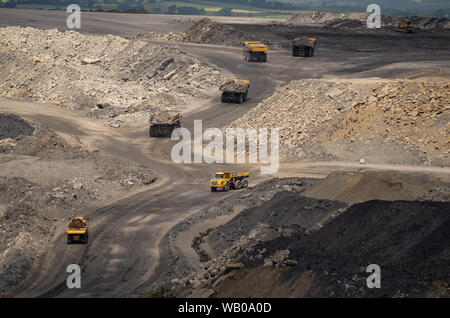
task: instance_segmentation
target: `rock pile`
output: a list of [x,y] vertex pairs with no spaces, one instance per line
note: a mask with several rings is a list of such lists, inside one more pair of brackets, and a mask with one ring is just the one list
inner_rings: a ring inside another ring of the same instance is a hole
[[23,281],[35,266],[36,262],[43,254],[51,241],[57,227],[65,227],[69,217],[79,216],[81,211],[89,211],[102,202],[113,200],[130,190],[144,187],[156,181],[156,174],[149,168],[124,159],[111,157],[98,151],[91,152],[80,143],[65,139],[43,125],[29,122],[14,114],[1,114],[0,119],[0,154],[6,154],[0,165],[0,296],[10,291]]
[[355,80],[312,80],[294,81],[283,87],[272,96],[265,100],[241,118],[230,124],[235,128],[280,128],[280,152],[284,160],[326,160],[359,161],[363,157],[365,162],[417,164],[448,164],[449,141],[447,137],[449,133],[449,83],[444,81],[399,81],[359,79]]
[[[326,12],[302,11],[292,16],[289,22],[294,24],[321,25],[328,27],[339,27],[360,28],[362,27],[366,28],[366,23],[368,14],[364,13],[334,13]],[[415,17],[409,17],[409,19],[417,29],[430,30],[446,30],[450,29],[450,19],[446,18],[413,16]],[[382,27],[393,29],[397,29],[400,21],[405,17],[382,15]]]
[[223,80],[217,68],[200,62],[178,48],[151,44],[137,39],[132,40],[110,35],[105,36],[87,35],[72,31],[62,32],[56,30],[40,30],[32,28],[12,27],[0,28],[0,73],[3,80],[0,84],[0,93],[2,97],[51,103],[74,109],[91,109],[99,105],[109,105],[118,109],[137,108],[141,109],[145,107],[171,109],[175,103],[183,104],[192,100],[204,97],[208,89],[219,84]]
[[29,124],[17,115],[4,113],[5,114],[0,114],[0,139],[4,139],[11,138],[13,139],[19,136],[19,135],[30,136],[33,134],[34,128]]
[[238,128],[280,128],[280,152],[286,155],[288,148],[298,148],[313,136],[315,128],[321,124],[330,120],[340,113],[348,110],[362,102],[377,84],[373,81],[367,81],[349,80],[343,81],[321,80],[304,80],[300,81],[294,81],[283,87],[239,119],[233,122],[229,127]]
[[393,142],[419,148],[423,153],[431,155],[434,161],[449,164],[450,141],[448,137],[450,132],[450,86],[449,82],[417,81],[400,81],[402,82],[380,84],[362,104],[355,105],[352,109],[341,117],[333,119],[311,142],[315,143],[330,142],[341,140],[372,140],[377,139],[387,142]]
[[261,39],[254,35],[237,30],[231,26],[216,22],[206,18],[193,22],[193,25],[187,30],[183,32],[177,33],[160,34],[154,33],[149,33],[141,34],[140,36],[148,39],[161,40],[181,41],[208,44],[224,45],[229,46],[239,47],[243,46],[244,41],[261,41],[273,49],[279,47],[278,43],[265,39]]

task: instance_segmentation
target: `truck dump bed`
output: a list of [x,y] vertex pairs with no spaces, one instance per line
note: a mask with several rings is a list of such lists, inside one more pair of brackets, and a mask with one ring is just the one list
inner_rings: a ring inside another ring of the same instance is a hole
[[244,41],[245,49],[252,52],[268,52],[269,47],[260,41],[246,41],[245,43]]
[[182,114],[178,111],[162,111],[150,117],[150,123],[153,124],[177,124],[181,122]]
[[228,79],[225,83],[220,86],[220,91],[224,92],[239,93],[245,93],[247,92],[250,85],[250,81],[248,80],[234,79]]
[[316,44],[316,38],[300,37],[296,37],[292,42],[292,46],[299,48],[304,48],[309,47],[314,48]]
[[87,225],[85,221],[84,223],[83,220],[79,218],[73,218],[69,223],[66,232],[68,234],[83,234],[85,233],[87,229]]

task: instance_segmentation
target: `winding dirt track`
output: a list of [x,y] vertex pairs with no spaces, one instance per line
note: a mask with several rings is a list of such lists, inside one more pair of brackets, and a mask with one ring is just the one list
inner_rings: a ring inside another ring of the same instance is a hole
[[[162,258],[160,246],[165,233],[179,221],[230,194],[210,193],[207,182],[212,171],[224,169],[238,170],[246,168],[258,172],[260,167],[241,167],[225,165],[175,165],[170,159],[171,140],[149,140],[147,129],[114,129],[105,127],[102,122],[87,118],[80,113],[68,111],[55,106],[6,100],[0,100],[0,111],[17,113],[27,119],[43,123],[60,133],[75,136],[83,142],[110,154],[126,158],[149,166],[160,175],[158,182],[145,190],[88,213],[90,217],[90,243],[86,245],[66,245],[62,227],[35,272],[13,295],[19,297],[119,297],[137,294],[158,275],[158,266],[166,266],[158,261]],[[191,128],[194,119],[202,119],[204,128],[221,127],[241,116],[281,85],[295,79],[332,76],[344,72],[356,77],[361,71],[366,77],[370,71],[379,76],[381,68],[398,63],[398,72],[390,71],[389,76],[403,72],[402,63],[419,63],[426,58],[429,68],[449,67],[448,44],[442,46],[435,52],[436,46],[431,46],[429,51],[417,46],[413,38],[401,39],[399,46],[371,55],[378,60],[369,65],[366,60],[376,45],[382,45],[383,38],[366,35],[364,42],[360,38],[356,44],[350,34],[339,36],[347,42],[335,46],[326,44],[328,39],[332,42],[334,34],[323,35],[317,57],[310,59],[300,59],[293,61],[287,49],[270,53],[269,64],[249,64],[244,62],[240,49],[210,45],[172,43],[205,61],[214,63],[228,73],[252,80],[250,100],[242,105],[222,105],[217,97],[207,106],[191,110],[185,117],[184,126]],[[296,165],[281,166],[280,176],[324,176],[335,170],[354,170],[358,165],[346,163],[304,163]],[[68,264],[80,264],[82,268],[82,288],[78,290],[68,290],[65,285],[66,275],[65,270]],[[112,33],[122,27],[115,16],[102,15],[102,20],[89,32]],[[449,169],[434,167],[427,168],[374,165],[367,168],[380,169],[426,171],[446,176],[450,174]],[[127,33],[142,33],[142,26],[137,21],[130,24],[128,15],[123,15],[127,22]],[[359,50],[351,51],[347,48],[357,45]],[[261,180],[269,176],[258,176],[253,180]],[[385,44],[391,43],[392,39],[388,37]],[[360,46],[367,42],[366,50]],[[400,62],[398,55],[404,53]]]

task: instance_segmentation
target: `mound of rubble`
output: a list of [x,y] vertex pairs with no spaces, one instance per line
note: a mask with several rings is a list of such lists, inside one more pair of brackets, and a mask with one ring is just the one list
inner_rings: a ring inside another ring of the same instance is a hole
[[289,21],[290,23],[307,24],[324,24],[331,21],[338,19],[345,20],[360,20],[362,21],[367,19],[367,14],[363,13],[335,13],[327,12],[305,11],[300,11],[292,16]]
[[[320,25],[328,27],[355,28],[367,27],[366,22],[369,14],[363,13],[334,13],[326,12],[302,11],[292,16],[289,22],[294,24],[315,25]],[[442,17],[426,17],[414,16],[407,18],[411,21],[415,28],[425,30],[446,30],[450,29],[450,19]],[[383,28],[397,29],[400,21],[405,17],[397,16],[382,15],[381,23]]]
[[[182,221],[169,231],[166,236],[164,249],[168,251],[167,261],[171,266],[164,265],[159,269],[165,274],[159,275],[160,279],[153,284],[152,290],[154,291],[169,284],[173,280],[178,283],[192,280],[191,284],[197,285],[204,274],[203,272],[196,273],[193,265],[189,263],[186,257],[180,250],[178,246],[180,241],[187,242],[191,241],[192,248],[196,251],[203,262],[210,261],[216,256],[210,249],[207,253],[203,248],[204,242],[214,227],[214,225],[208,225],[198,233],[192,228],[199,224],[203,224],[203,222],[212,222],[212,224],[219,222],[218,220],[231,219],[243,210],[260,206],[279,193],[289,191],[296,194],[300,193],[304,191],[317,181],[316,179],[302,178],[291,178],[281,179],[275,178],[240,191],[210,207],[206,208]],[[223,243],[228,245],[235,240],[240,238],[238,231]]]
[[449,142],[447,137],[449,132],[449,83],[444,81],[394,81],[373,79],[356,79],[352,80],[310,80],[294,81],[281,88],[277,92],[229,126],[236,128],[247,128],[276,127],[280,128],[280,152],[283,159],[288,161],[305,160],[321,160],[358,161],[362,159],[369,162],[424,165],[422,164],[448,165]]
[[27,136],[31,136],[34,132],[34,128],[20,117],[14,114],[2,113],[4,114],[0,114],[0,139],[4,139],[11,138],[13,139],[21,135]]
[[[402,81],[395,83],[380,84],[364,102],[357,105],[341,116],[330,121],[317,134],[309,143],[314,144],[333,143],[337,141],[364,142],[375,140],[387,144],[395,144],[402,145],[406,148],[415,148],[423,159],[425,164],[444,165],[449,165],[450,140],[448,138],[450,130],[450,84],[446,82],[420,81]],[[400,158],[397,162],[403,162]]]
[[305,191],[303,195],[314,198],[332,200],[344,202],[350,205],[371,200],[383,200],[388,201],[403,200],[414,201],[418,200],[423,201],[445,201],[450,202],[450,184],[444,183],[436,177],[421,173],[403,173],[392,171],[388,173],[380,171],[367,171],[363,172],[335,172],[320,180]]
[[[102,116],[115,118],[120,110],[129,109],[121,122],[127,122],[126,118],[132,113],[141,112],[148,114],[152,109],[171,109],[177,104],[184,104],[194,99],[205,98],[207,90],[223,81],[218,68],[202,63],[178,48],[151,44],[137,39],[131,40],[112,35],[102,36],[82,34],[74,31],[60,32],[56,30],[42,30],[26,27],[6,27],[0,29],[0,73],[3,80],[0,84],[0,93],[2,97],[31,101],[52,103],[73,109],[98,109],[97,105],[108,105],[102,108]],[[128,122],[134,122],[133,117]]]
[[[221,239],[226,240],[231,233],[238,238],[229,248],[218,248],[219,254],[212,260],[204,263],[204,269],[198,275],[171,281],[171,293],[179,297],[387,297],[414,297],[421,296],[448,297],[448,256],[450,251],[447,243],[450,238],[446,229],[450,223],[448,211],[450,202],[384,201],[370,201],[354,205],[345,210],[345,205],[335,201],[319,200],[309,200],[302,196],[291,192],[280,192],[263,205],[246,210],[217,230],[226,234]],[[259,215],[267,210],[280,215],[290,215],[295,221],[281,226],[271,223],[271,215],[253,225],[249,231],[247,227],[251,218],[259,219]],[[368,289],[366,283],[368,275],[366,269],[369,264],[378,264],[382,271],[382,289]],[[229,227],[231,232],[223,231]]]
[[184,32],[163,34],[151,33],[145,33],[138,36],[143,37],[148,39],[163,40],[180,41],[207,44],[225,45],[226,46],[242,47],[245,41],[261,41],[273,49],[279,47],[278,43],[265,39],[261,39],[252,34],[237,30],[231,26],[213,21],[207,18],[204,18],[194,22],[192,26]]

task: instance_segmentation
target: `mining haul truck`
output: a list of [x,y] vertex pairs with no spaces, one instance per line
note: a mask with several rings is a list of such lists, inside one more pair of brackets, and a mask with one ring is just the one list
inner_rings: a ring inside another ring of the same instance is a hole
[[181,128],[181,120],[182,116],[180,111],[161,111],[160,113],[151,116],[150,121],[150,126],[149,133],[150,137],[171,137],[173,131],[177,128]]
[[217,172],[214,178],[210,180],[210,186],[211,192],[215,192],[219,190],[228,191],[231,189],[239,189],[248,187],[248,182],[246,179],[250,177],[250,173],[246,172],[246,173],[233,174],[229,172]]
[[302,55],[306,57],[310,57],[314,55],[314,52],[316,44],[316,38],[298,37],[292,41],[292,56],[293,56],[297,57]]
[[262,62],[267,62],[267,53],[269,49],[268,46],[259,41],[248,41],[244,42],[244,56],[246,61],[249,62],[257,61]]
[[402,19],[399,23],[398,29],[406,33],[413,33],[414,29],[414,25],[413,24],[410,20],[406,19]]
[[247,100],[248,90],[250,86],[250,80],[234,79],[228,79],[225,83],[220,86],[220,91],[222,91],[221,100],[223,103],[230,102],[241,103]]
[[88,244],[88,228],[86,220],[88,220],[81,217],[77,217],[69,220],[69,223],[66,230],[67,238],[67,243],[70,244],[76,242],[84,244]]

